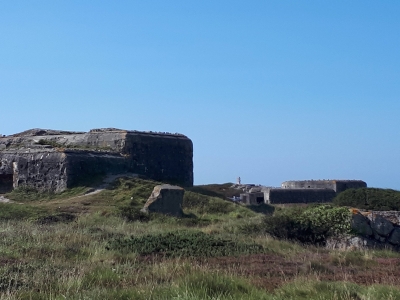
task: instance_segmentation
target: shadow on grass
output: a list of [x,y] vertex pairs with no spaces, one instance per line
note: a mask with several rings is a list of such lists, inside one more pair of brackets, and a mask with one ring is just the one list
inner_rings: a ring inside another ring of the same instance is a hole
[[76,216],[72,214],[66,213],[62,213],[54,215],[49,215],[38,218],[36,222],[37,224],[44,225],[59,223],[69,223],[75,220],[76,218]]

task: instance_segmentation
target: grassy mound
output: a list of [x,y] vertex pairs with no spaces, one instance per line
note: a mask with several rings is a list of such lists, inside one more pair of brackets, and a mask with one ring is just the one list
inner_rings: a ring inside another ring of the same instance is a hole
[[77,187],[66,190],[60,193],[56,193],[49,191],[41,191],[34,188],[28,187],[20,187],[5,195],[8,198],[20,202],[30,202],[50,200],[57,199],[65,199],[69,198],[85,193],[90,188],[85,186],[80,186],[82,187]]
[[[312,233],[312,237],[341,229],[331,225],[348,209],[341,207],[314,207],[282,209],[277,208],[273,216],[265,216],[263,211],[274,209],[267,206],[261,208],[258,213],[252,208],[228,201],[219,196],[200,194],[193,191],[187,191],[183,202],[184,218],[177,218],[156,214],[144,215],[139,211],[158,182],[136,178],[119,178],[108,188],[100,192],[85,195],[86,188],[78,188],[66,191],[60,195],[43,194],[28,190],[20,190],[13,193],[16,203],[0,203],[0,299],[211,299],[399,299],[400,295],[400,258],[399,253],[370,251],[341,253],[279,240],[265,235],[266,231],[285,238],[293,234],[294,239],[300,240],[295,234]],[[379,284],[364,286],[372,282]]]
[[208,196],[217,197],[224,199],[228,198],[232,198],[234,196],[239,196],[242,191],[237,189],[232,188],[230,187],[234,184],[232,183],[226,183],[222,184],[217,184],[199,185],[188,188],[186,189],[189,191]]
[[400,191],[390,189],[368,188],[362,188],[358,189],[349,189],[341,193],[333,199],[333,204],[340,206],[348,206],[363,209],[383,211],[388,210],[400,210]]

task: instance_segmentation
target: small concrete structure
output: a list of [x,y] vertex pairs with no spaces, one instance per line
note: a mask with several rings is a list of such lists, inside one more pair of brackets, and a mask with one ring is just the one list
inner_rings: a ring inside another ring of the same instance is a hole
[[169,185],[169,184],[155,186],[152,193],[141,211],[144,212],[155,212],[173,216],[177,217],[181,217],[183,215],[182,206],[184,191],[184,189],[178,186]]

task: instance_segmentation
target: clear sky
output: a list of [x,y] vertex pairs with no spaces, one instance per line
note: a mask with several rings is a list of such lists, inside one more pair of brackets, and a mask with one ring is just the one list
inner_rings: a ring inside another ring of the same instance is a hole
[[93,128],[110,127],[135,130],[177,132],[187,135],[194,142],[194,166],[195,184],[234,182],[239,175],[243,182],[275,186],[286,180],[319,179],[360,179],[375,187],[400,189],[400,1],[217,1],[213,0],[133,1],[16,1],[0,1],[0,133],[6,135],[32,128],[42,128],[85,131]]

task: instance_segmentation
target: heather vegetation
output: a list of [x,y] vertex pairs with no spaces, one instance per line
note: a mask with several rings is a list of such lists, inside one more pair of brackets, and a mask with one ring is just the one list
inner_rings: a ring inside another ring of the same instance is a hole
[[[183,206],[184,218],[177,218],[156,214],[144,214],[139,211],[157,183],[150,180],[121,178],[117,180],[108,188],[98,193],[90,194],[91,188],[78,188],[55,195],[45,194],[26,189],[17,190],[6,196],[14,203],[0,203],[0,299],[399,299],[400,255],[389,251],[352,251],[346,252],[330,251],[318,246],[327,236],[346,232],[347,228],[339,225],[346,220],[348,210],[326,205],[301,208],[284,208],[264,207],[262,212],[223,199],[222,194],[214,195],[205,186],[185,192]],[[214,192],[219,189],[214,185]]]
[[361,188],[359,189],[349,189],[341,193],[333,200],[334,204],[341,206],[348,206],[357,208],[362,209],[382,211],[391,210],[400,210],[400,191],[390,189],[370,188]]

